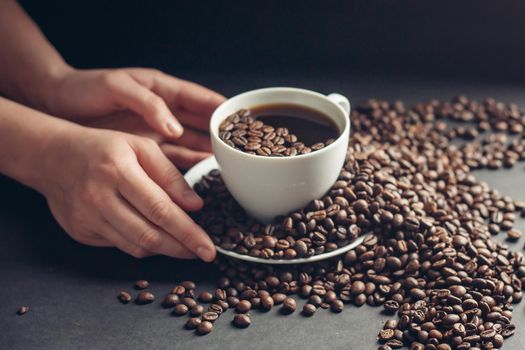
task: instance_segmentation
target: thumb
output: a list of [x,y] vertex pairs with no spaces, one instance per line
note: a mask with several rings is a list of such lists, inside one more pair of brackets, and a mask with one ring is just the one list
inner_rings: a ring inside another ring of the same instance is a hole
[[115,103],[142,116],[147,124],[155,130],[165,136],[171,138],[179,138],[183,133],[183,128],[179,122],[171,112],[163,99],[150,90],[140,84],[127,73],[119,71],[109,73],[106,80],[109,92]]

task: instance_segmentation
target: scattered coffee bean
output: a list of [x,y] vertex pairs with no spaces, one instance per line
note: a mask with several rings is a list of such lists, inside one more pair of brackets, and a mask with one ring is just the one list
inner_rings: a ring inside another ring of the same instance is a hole
[[246,328],[250,326],[251,325],[251,321],[250,317],[246,314],[239,314],[234,317],[233,322],[234,325],[239,328]]
[[252,305],[250,301],[246,300],[241,300],[237,305],[235,309],[236,312],[241,313],[246,313],[250,311],[252,307]]
[[207,291],[204,291],[200,293],[198,298],[199,300],[200,301],[204,303],[208,303],[212,302],[214,297],[213,294]]
[[193,330],[191,329],[196,329],[201,323],[202,322],[200,318],[196,317],[189,317],[185,324],[185,328],[188,329]]
[[152,293],[148,292],[141,292],[137,295],[136,302],[137,304],[142,305],[151,303],[155,300],[155,296]]
[[199,316],[204,313],[204,308],[202,305],[198,305],[198,304],[191,308],[189,312],[190,316],[195,317]]
[[180,303],[182,304],[177,304],[174,309],[173,312],[174,315],[179,316],[186,315],[189,311],[189,307],[184,304]]
[[171,294],[166,295],[163,301],[162,306],[166,308],[170,308],[173,307],[179,303],[180,303],[180,299],[178,295],[170,293]]
[[128,303],[132,300],[132,296],[128,292],[124,291],[121,291],[118,296],[118,298],[123,304],[127,304]]
[[307,303],[303,306],[302,313],[303,315],[307,317],[309,317],[313,315],[317,310],[317,308],[315,305],[308,303]]
[[208,321],[203,321],[198,325],[197,329],[197,333],[201,335],[205,335],[210,333],[213,329],[213,323]]
[[518,230],[514,229],[507,231],[507,240],[514,242],[518,241],[522,236],[522,232]]
[[212,322],[216,321],[218,319],[219,315],[218,313],[210,311],[203,313],[202,316],[202,320]]
[[17,315],[23,315],[27,313],[28,311],[29,313],[29,307],[27,306],[21,306],[17,311]]
[[287,314],[295,312],[297,305],[295,299],[294,299],[290,297],[286,297],[283,302],[280,310],[282,311],[280,312]]
[[149,287],[149,282],[145,280],[137,280],[135,283],[135,288],[139,290],[145,289]]

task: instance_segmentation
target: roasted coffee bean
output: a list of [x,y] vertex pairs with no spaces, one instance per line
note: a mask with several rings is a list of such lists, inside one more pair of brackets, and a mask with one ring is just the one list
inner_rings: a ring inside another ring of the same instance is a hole
[[213,294],[207,291],[202,291],[199,295],[198,300],[204,303],[209,303],[213,301]]
[[294,299],[290,297],[286,297],[283,302],[280,311],[283,313],[287,314],[295,312],[297,305],[295,299]]
[[190,309],[197,305],[197,301],[196,303],[195,299],[189,297],[185,297],[181,299],[181,302],[187,306]]
[[340,300],[335,300],[331,305],[331,310],[336,313],[340,313],[344,308],[344,305],[342,301]]
[[204,307],[201,305],[196,305],[192,307],[189,312],[190,316],[195,317],[200,316],[204,311]]
[[145,289],[149,287],[149,282],[145,280],[137,280],[134,285],[136,289],[140,290]]
[[29,307],[27,306],[22,306],[16,311],[17,315],[23,315],[27,313],[28,311],[29,313]]
[[216,313],[220,315],[221,314],[225,311],[224,310],[221,305],[216,304],[212,304],[208,307],[208,311],[211,311]]
[[184,304],[177,304],[174,309],[173,312],[173,314],[177,316],[181,316],[187,314],[189,311],[189,307]]
[[303,315],[307,317],[309,317],[313,315],[316,312],[317,308],[315,305],[308,303],[307,303],[303,306],[302,313]]
[[275,303],[274,304],[274,300],[270,295],[261,298],[261,308],[266,311],[271,310],[273,307]]
[[252,305],[250,301],[246,300],[241,300],[237,305],[235,309],[236,312],[241,313],[246,313],[250,311],[252,307]]
[[121,291],[118,296],[118,298],[123,304],[127,304],[128,303],[132,300],[132,296],[127,292],[125,291]]
[[215,322],[218,319],[219,315],[218,313],[210,311],[203,313],[201,317],[203,321]]
[[282,304],[287,297],[285,294],[281,293],[276,293],[272,295],[272,299],[274,300],[274,304],[277,305],[278,305]]
[[239,328],[246,328],[250,326],[251,324],[251,320],[249,316],[245,314],[239,314],[234,317],[233,321],[232,321],[235,326]]
[[168,308],[173,307],[179,303],[180,303],[180,299],[178,295],[170,293],[171,294],[166,295],[163,301],[162,305],[166,308]]
[[213,329],[213,323],[208,321],[203,321],[198,325],[197,329],[197,333],[201,335],[205,335],[210,333]]
[[196,317],[189,317],[185,324],[185,328],[188,329],[196,329],[201,323],[202,322],[200,318]]
[[142,305],[151,303],[155,300],[155,296],[152,293],[148,292],[141,292],[137,295],[136,302],[137,304]]
[[513,242],[517,241],[521,238],[522,234],[522,232],[518,230],[512,229],[514,230],[509,230],[507,233],[507,238],[508,240]]

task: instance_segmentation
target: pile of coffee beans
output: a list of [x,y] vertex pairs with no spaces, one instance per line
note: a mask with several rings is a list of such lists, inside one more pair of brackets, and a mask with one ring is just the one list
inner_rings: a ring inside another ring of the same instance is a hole
[[330,138],[323,142],[317,142],[311,145],[306,145],[293,134],[287,128],[283,127],[275,128],[253,117],[250,110],[246,109],[242,109],[227,117],[219,127],[219,135],[220,139],[230,146],[246,153],[255,155],[276,157],[293,156],[310,153],[314,151],[319,150],[334,142],[334,138]]
[[[358,107],[352,115],[353,131],[345,165],[338,181],[326,196],[270,225],[261,225],[249,217],[230,196],[216,170],[206,176],[194,188],[205,200],[204,210],[193,217],[210,233],[217,244],[241,253],[262,257],[306,256],[331,249],[360,234],[368,234],[361,245],[342,256],[316,263],[297,265],[258,265],[219,257],[216,263],[222,275],[214,292],[202,291],[197,298],[200,302],[210,304],[207,309],[220,317],[229,308],[236,311],[232,324],[241,328],[248,327],[252,321],[248,311],[255,309],[265,312],[277,306],[282,314],[293,314],[299,309],[304,317],[314,317],[318,309],[328,309],[335,313],[343,312],[346,304],[381,306],[385,312],[396,316],[386,322],[378,334],[379,350],[389,350],[409,346],[411,350],[484,349],[500,348],[506,338],[514,334],[516,328],[512,323],[513,305],[522,301],[525,282],[525,256],[490,238],[505,231],[509,240],[517,240],[522,234],[513,228],[517,216],[524,213],[525,203],[500,194],[475,178],[470,169],[492,168],[488,160],[501,160],[502,166],[508,165],[506,151],[516,161],[525,158],[523,146],[525,115],[512,105],[501,104],[490,99],[479,104],[460,96],[451,102],[431,102],[408,109],[400,102],[390,103],[372,100]],[[174,288],[169,307],[174,307],[176,314],[187,314],[194,306],[196,291],[193,283],[185,282]],[[488,142],[479,152],[468,139],[487,130],[513,132],[515,136],[498,137],[502,144],[495,155]],[[214,315],[188,318],[186,327],[202,334],[212,332]],[[476,123],[472,126],[451,126],[443,121]],[[459,136],[468,141],[459,147],[452,142]],[[302,307],[298,307],[298,298],[305,299]],[[473,131],[459,133],[460,127]]]
[[201,212],[197,215],[197,221],[210,235],[216,245],[238,253],[266,259],[288,259],[301,258],[332,251],[350,243],[363,232],[368,232],[371,226],[364,222],[369,220],[367,216],[370,212],[369,204],[380,194],[370,181],[356,181],[356,187],[352,183],[353,174],[346,170],[342,171],[337,181],[327,195],[320,199],[312,201],[308,206],[282,218],[271,224],[263,225],[246,215],[228,192],[217,170],[216,169],[202,179],[195,187],[196,192],[202,196],[206,204]]

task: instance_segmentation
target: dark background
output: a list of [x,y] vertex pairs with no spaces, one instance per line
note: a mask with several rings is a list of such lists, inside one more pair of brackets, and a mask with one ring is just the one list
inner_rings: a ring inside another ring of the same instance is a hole
[[516,82],[525,81],[525,24],[525,2],[521,1],[317,1],[313,0],[217,1],[51,1],[29,0],[21,2],[52,42],[70,63],[78,67],[150,66],[188,77],[219,73],[236,75],[258,73],[275,75],[290,74],[313,76],[337,75],[341,79],[368,76],[383,76]]
[[[521,1],[308,1],[288,0],[251,2],[201,1],[127,2],[119,1],[53,1],[31,0],[22,3],[68,62],[78,67],[151,66],[209,86],[228,96],[244,91],[267,86],[288,85],[307,88],[326,93],[340,92],[356,103],[370,97],[401,99],[409,105],[433,98],[448,99],[460,93],[479,100],[489,96],[525,107],[525,24],[525,3]],[[296,313],[284,318],[276,310],[264,315],[254,311],[251,328],[240,331],[229,325],[234,313],[228,312],[216,322],[216,330],[206,337],[198,337],[182,328],[184,320],[172,316],[157,303],[145,306],[121,305],[115,297],[123,289],[136,294],[131,287],[136,279],[145,278],[151,282],[151,290],[160,298],[178,282],[191,278],[203,289],[213,290],[217,276],[216,269],[202,262],[156,257],[138,260],[116,250],[88,247],[76,243],[59,228],[40,195],[0,175],[0,349],[20,350],[37,349],[255,349],[320,349],[377,350],[376,335],[387,317],[377,308],[347,306],[340,315],[320,311],[308,320]],[[523,163],[510,170],[475,172],[476,177],[508,195],[525,201],[525,181]],[[504,350],[523,350],[525,311],[522,303],[513,311],[518,333],[505,343]],[[31,311],[23,316],[15,316],[20,305],[30,305]],[[524,236],[519,243],[511,244],[511,249],[520,250],[525,240]],[[517,228],[525,230],[525,220],[519,220]],[[501,234],[494,238],[502,241],[505,235]]]

